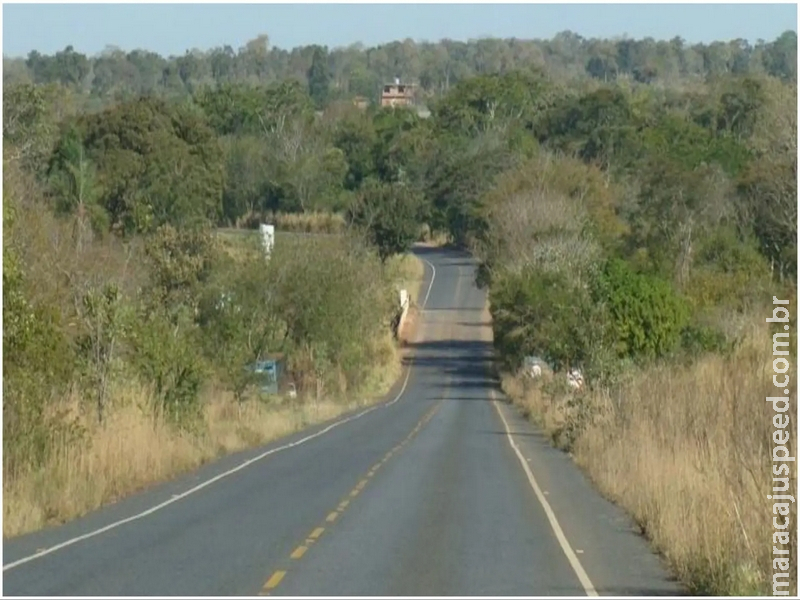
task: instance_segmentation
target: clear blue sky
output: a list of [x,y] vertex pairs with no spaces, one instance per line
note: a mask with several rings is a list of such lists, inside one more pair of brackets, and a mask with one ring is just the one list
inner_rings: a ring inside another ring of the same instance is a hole
[[78,51],[93,55],[112,44],[126,50],[141,48],[167,55],[182,54],[190,48],[207,49],[228,44],[237,49],[260,34],[267,34],[274,46],[286,48],[315,43],[336,47],[358,42],[369,46],[409,37],[418,41],[486,37],[549,38],[560,31],[569,29],[585,37],[611,37],[624,35],[668,39],[678,35],[691,43],[743,38],[753,42],[760,38],[770,41],[787,29],[797,30],[797,4],[641,4],[637,5],[433,4],[272,4],[4,4],[3,9],[3,53],[7,56],[23,56],[34,49],[49,55],[71,44]]

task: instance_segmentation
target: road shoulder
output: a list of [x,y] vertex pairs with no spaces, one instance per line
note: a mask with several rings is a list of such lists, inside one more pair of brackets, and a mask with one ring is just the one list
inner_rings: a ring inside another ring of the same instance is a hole
[[[508,424],[509,431],[556,516],[566,538],[599,595],[676,596],[686,593],[668,570],[661,558],[653,551],[632,520],[623,509],[601,496],[568,454],[554,447],[543,432],[521,414],[505,397],[501,391],[497,391],[497,406]],[[498,434],[506,434],[505,426],[499,416],[496,420]],[[531,490],[532,500],[538,501]]]

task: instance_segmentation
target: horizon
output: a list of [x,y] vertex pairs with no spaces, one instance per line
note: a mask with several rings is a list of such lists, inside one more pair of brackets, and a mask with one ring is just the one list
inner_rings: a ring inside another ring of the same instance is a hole
[[[236,51],[260,35],[268,35],[271,49],[287,51],[316,44],[336,50],[358,45],[371,48],[410,39],[417,44],[438,44],[445,40],[464,42],[486,39],[551,40],[559,33],[569,31],[585,39],[652,39],[663,42],[680,36],[688,45],[745,40],[754,46],[760,39],[770,43],[786,31],[797,32],[797,4],[779,4],[500,4],[496,5],[476,4],[229,4],[87,4],[15,4],[3,6],[3,59],[25,59],[32,50],[50,56],[71,45],[75,51],[95,58],[111,47],[127,52],[141,49],[168,58],[194,51],[206,52],[228,45]],[[397,34],[379,33],[380,24],[364,34],[364,21],[391,22]],[[175,23],[199,18],[194,27],[175,32]],[[609,30],[608,21],[621,24]],[[162,28],[172,28],[171,33],[162,35]],[[298,25],[308,34],[297,34]],[[342,27],[330,27],[338,20]]]

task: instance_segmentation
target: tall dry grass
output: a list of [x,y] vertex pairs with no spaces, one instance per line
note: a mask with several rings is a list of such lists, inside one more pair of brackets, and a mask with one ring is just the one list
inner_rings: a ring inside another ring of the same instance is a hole
[[[776,394],[772,382],[772,344],[761,314],[740,349],[732,357],[706,356],[690,366],[658,366],[639,371],[613,392],[589,392],[582,398],[551,397],[542,386],[507,377],[503,383],[508,394],[562,446],[569,440],[574,459],[603,494],[626,509],[692,593],[719,595],[772,595],[772,504],[766,497],[772,490],[772,407],[764,399]],[[791,559],[792,589],[796,591],[796,503],[792,517]],[[796,366],[792,364],[789,399],[797,399]],[[797,427],[791,418],[791,444],[796,439]],[[792,473],[790,489],[797,490],[796,472]],[[796,402],[789,415],[796,415]]]
[[[347,228],[347,222],[344,215],[340,213],[317,211],[316,212],[296,213],[270,212],[249,214],[238,221],[233,231],[240,229],[256,229],[260,223],[269,223],[274,225],[278,231],[290,233],[337,234],[345,232]],[[428,224],[423,224],[420,228],[419,241],[443,245],[448,242],[448,234],[440,231],[433,232]]]
[[346,228],[346,221],[343,215],[338,213],[327,212],[286,213],[280,212],[268,212],[264,213],[251,213],[239,220],[236,227],[251,228],[257,228],[259,223],[269,223],[275,225],[277,230],[291,232],[314,233],[342,233]]
[[[77,417],[85,432],[84,442],[59,445],[42,469],[19,474],[13,479],[5,478],[3,482],[3,536],[11,537],[39,529],[47,525],[65,522],[148,486],[191,470],[217,457],[263,444],[369,403],[368,399],[309,399],[303,402],[268,403],[253,398],[238,404],[230,394],[220,390],[208,391],[203,413],[203,425],[197,434],[181,433],[152,414],[148,392],[140,385],[114,389],[114,407],[102,427],[90,414]],[[387,372],[375,373],[385,388],[388,373],[396,375],[399,368],[389,364]],[[78,397],[68,402],[77,414],[82,403]]]
[[405,254],[391,257],[385,265],[388,270],[389,276],[395,283],[396,288],[407,290],[413,302],[418,298],[423,281],[425,268],[423,262],[417,257],[412,254]]

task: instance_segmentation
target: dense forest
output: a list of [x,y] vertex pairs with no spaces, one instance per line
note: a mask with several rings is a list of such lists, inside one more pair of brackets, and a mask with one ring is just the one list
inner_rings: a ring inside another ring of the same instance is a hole
[[[765,390],[763,361],[748,350],[771,339],[763,330],[753,342],[753,323],[762,323],[772,296],[795,298],[797,260],[796,33],[753,45],[741,40],[689,46],[681,40],[587,40],[568,32],[546,41],[498,40],[420,44],[407,41],[376,47],[274,49],[263,35],[236,52],[231,47],[167,58],[148,52],[111,50],[91,59],[68,48],[50,57],[33,52],[25,59],[4,59],[4,487],[18,502],[3,508],[7,518],[27,502],[37,504],[23,528],[64,512],[42,495],[41,473],[61,448],[85,447],[88,427],[65,397],[101,422],[137,380],[158,419],[201,438],[210,417],[202,390],[213,381],[245,403],[243,365],[269,352],[286,353],[302,389],[349,394],[389,361],[385,337],[396,275],[389,266],[417,240],[440,234],[480,258],[479,283],[489,289],[497,360],[504,374],[516,374],[526,357],[539,356],[557,372],[580,366],[588,389],[578,398],[556,388],[524,388],[520,395],[550,399],[535,407],[558,443],[585,459],[598,484],[637,516],[682,578],[698,592],[727,593],[769,589],[770,545],[752,549],[750,539],[769,539],[761,498],[769,484],[769,419],[753,402]],[[676,436],[636,438],[658,458],[649,473],[695,449],[687,472],[711,466],[730,478],[699,492],[687,483],[663,504],[668,488],[627,475],[641,497],[617,484],[621,474],[598,474],[618,452],[611,438],[628,444],[635,419]],[[215,228],[252,227],[272,217],[340,234],[280,251],[266,269],[253,267],[261,257],[220,251]],[[358,95],[375,101],[381,85],[395,77],[421,85],[430,117],[405,109],[360,108],[351,101]],[[726,517],[726,536],[715,536],[702,523],[720,519],[711,500],[674,535],[659,511],[695,507],[711,494],[739,497],[741,515]],[[739,440],[735,456],[708,454],[704,435]],[[695,414],[699,406],[724,406],[730,419]],[[728,395],[732,373],[751,396]],[[556,405],[563,414],[551,424],[547,413]],[[220,308],[220,293],[237,299]],[[745,471],[761,473],[756,486]]]

